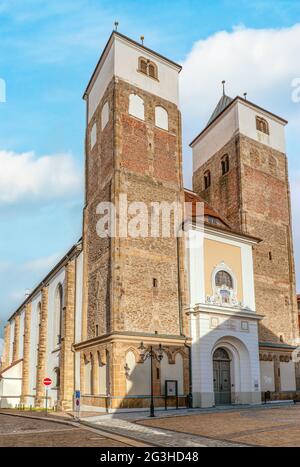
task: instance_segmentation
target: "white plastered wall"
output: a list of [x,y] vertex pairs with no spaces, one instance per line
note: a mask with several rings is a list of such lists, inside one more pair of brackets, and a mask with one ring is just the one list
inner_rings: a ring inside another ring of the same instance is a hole
[[275,391],[275,387],[274,366],[274,362],[272,361],[262,361],[260,362],[261,374],[261,388],[262,392],[266,392],[268,391],[273,392]]
[[181,354],[176,354],[175,364],[169,364],[168,358],[166,354],[164,354],[164,357],[161,362],[161,394],[165,396],[165,380],[176,380],[178,383],[178,396],[184,395],[184,391],[183,368],[183,359]]
[[296,389],[296,381],[295,364],[292,360],[288,362],[280,362],[280,375],[281,387],[281,391],[295,391]]
[[137,363],[135,358],[135,354],[130,350],[126,355],[126,363],[129,369],[127,378],[126,382],[127,392],[127,396],[142,396],[149,395],[151,391],[150,382],[150,359],[148,359],[143,363]]
[[[111,79],[115,76],[130,84],[178,105],[179,100],[178,77],[179,69],[175,66],[156,55],[120,37],[115,36],[114,40],[101,67],[97,72],[97,74],[88,96],[88,121],[89,123],[96,110],[100,102]],[[149,77],[144,75],[138,71],[138,61],[141,56],[154,62],[158,68],[158,80]]]
[[22,388],[22,362],[18,363],[7,370],[3,373],[0,382],[0,408],[13,408],[20,403],[20,399]]
[[[211,158],[215,154],[223,148],[238,132],[254,140],[262,143],[284,153],[286,152],[285,135],[285,123],[268,113],[253,106],[249,103],[237,100],[226,112],[201,135],[193,147],[193,170],[194,172]],[[256,130],[256,117],[261,117],[268,121],[270,131],[270,135],[266,135]]]

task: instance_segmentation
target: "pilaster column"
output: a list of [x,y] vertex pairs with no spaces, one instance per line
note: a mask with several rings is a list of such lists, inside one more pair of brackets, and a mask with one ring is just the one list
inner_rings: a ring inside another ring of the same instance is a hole
[[26,398],[29,394],[29,373],[30,351],[30,336],[31,316],[32,304],[28,303],[25,308],[24,329],[24,338],[23,361],[22,387],[21,402],[26,405]]
[[10,362],[9,360],[10,346],[10,323],[9,323],[5,326],[4,331],[4,346],[2,360],[2,364],[1,371],[2,371],[9,366]]
[[19,359],[19,352],[20,332],[20,316],[18,313],[14,319],[15,326],[14,327],[14,334],[13,351],[13,355],[12,359],[14,363],[15,362]]
[[281,389],[281,382],[280,365],[280,361],[279,356],[275,355],[273,359],[274,359],[274,377],[275,391],[276,393],[280,393]]
[[66,267],[66,271],[64,293],[64,321],[61,350],[61,358],[60,389],[60,396],[59,405],[62,410],[71,410],[73,407],[74,381],[74,368],[75,364],[74,362],[75,356],[73,350],[73,346],[75,338],[75,284],[76,260],[74,259],[69,262]]
[[96,350],[93,354],[92,365],[92,394],[95,395],[99,395],[99,362],[98,353]]
[[41,307],[40,316],[39,334],[38,355],[37,371],[36,392],[36,407],[44,407],[45,389],[43,384],[43,380],[46,376],[46,362],[47,342],[48,308],[48,285],[42,289]]

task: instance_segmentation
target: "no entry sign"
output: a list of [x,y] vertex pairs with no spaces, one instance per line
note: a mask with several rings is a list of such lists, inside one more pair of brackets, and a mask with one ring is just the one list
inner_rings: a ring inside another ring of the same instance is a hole
[[49,386],[52,384],[52,379],[47,377],[48,378],[44,378],[43,382],[44,386],[48,387]]

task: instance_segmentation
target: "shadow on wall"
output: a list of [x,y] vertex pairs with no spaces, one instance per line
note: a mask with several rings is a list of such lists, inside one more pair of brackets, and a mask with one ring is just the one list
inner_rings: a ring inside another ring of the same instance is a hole
[[271,399],[277,400],[288,399],[299,399],[300,395],[300,362],[293,362],[293,348],[295,348],[286,338],[284,334],[276,335],[268,328],[262,324],[260,326],[260,354],[261,380],[263,397],[268,390],[271,394]]
[[[126,397],[114,395],[110,396],[110,391],[109,384],[105,383],[109,381],[108,374],[109,357],[107,359],[108,365],[104,365],[98,358],[96,362],[89,358],[85,360],[85,388],[82,402],[84,406],[97,406],[102,408],[117,409],[127,409],[131,408],[147,410],[150,406],[151,392],[151,362],[150,358],[143,362],[137,348],[127,348],[123,361],[119,365],[120,370],[114,381],[115,387],[120,394],[126,393]],[[165,380],[178,381],[178,404],[186,407],[188,388],[188,381],[186,377],[187,372],[184,372],[184,351],[178,349],[172,353],[164,350],[162,359],[160,363],[157,358],[153,358],[153,390],[155,406],[165,408]],[[168,400],[168,406],[176,407],[176,397],[173,397]],[[97,366],[95,369],[95,362]]]

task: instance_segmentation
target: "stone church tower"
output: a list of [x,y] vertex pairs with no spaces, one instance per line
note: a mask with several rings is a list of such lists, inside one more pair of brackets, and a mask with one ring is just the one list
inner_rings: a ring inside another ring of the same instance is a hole
[[[138,347],[141,341],[149,345],[161,344],[169,350],[169,356],[178,349],[182,354],[187,374],[188,362],[185,348],[184,323],[182,308],[184,276],[183,251],[182,240],[178,240],[174,234],[169,238],[156,237],[134,238],[118,233],[114,238],[100,238],[97,232],[97,223],[100,219],[99,203],[112,202],[116,208],[116,224],[122,215],[120,201],[126,196],[129,204],[133,202],[144,202],[151,214],[151,203],[165,201],[183,206],[184,196],[182,181],[181,117],[178,107],[178,76],[182,67],[117,32],[113,32],[92,76],[84,95],[87,106],[86,153],[85,173],[86,183],[83,237],[84,265],[84,301],[82,323],[83,341],[78,348],[85,350],[81,352],[83,382],[85,365],[106,365],[107,389],[113,400],[112,407],[122,407],[126,392],[123,361],[127,349],[131,347],[138,361]],[[97,375],[94,370],[94,381],[97,385]]]
[[294,344],[298,334],[294,262],[292,238],[290,198],[285,141],[285,126],[287,122],[281,118],[240,97],[232,99],[224,94],[207,125],[192,143],[194,168],[193,183],[194,190],[210,203],[214,208],[227,218],[233,228],[261,239],[261,243],[254,247],[254,260],[256,307],[258,313],[265,316],[260,327],[260,344],[270,350]]

